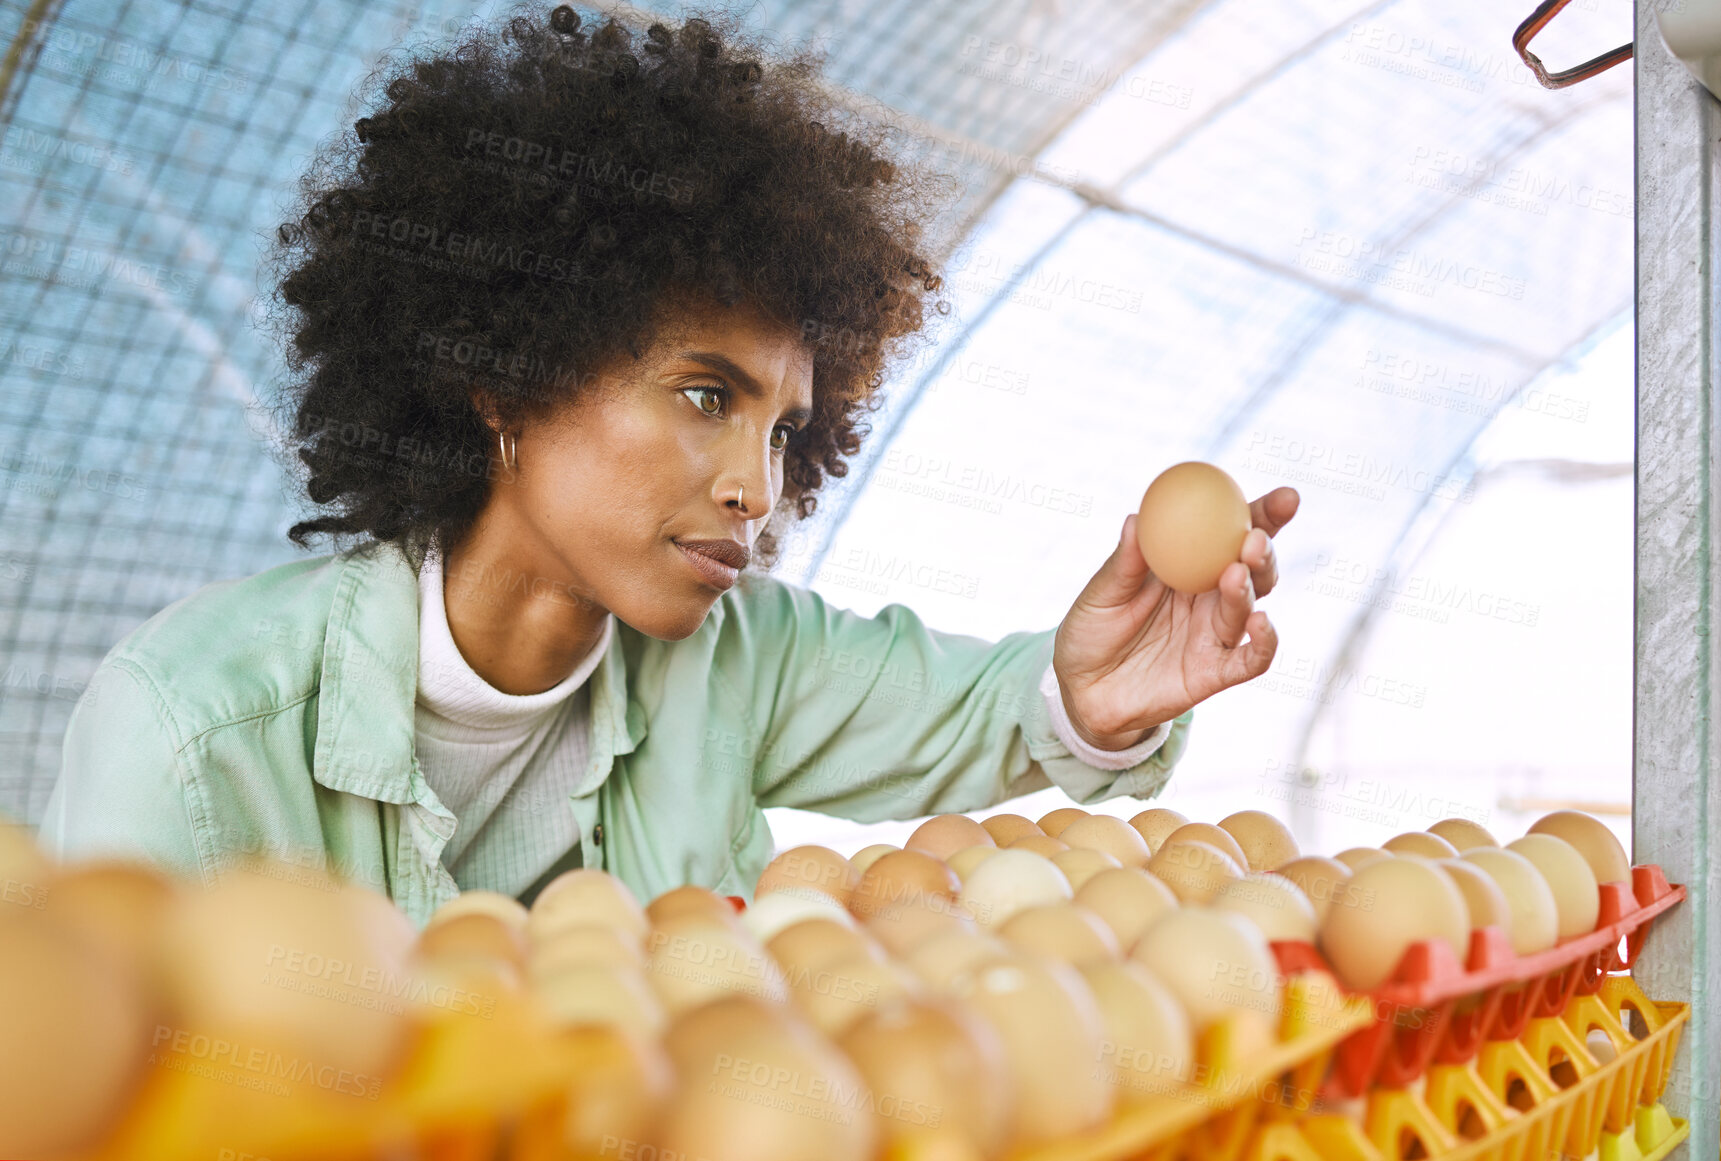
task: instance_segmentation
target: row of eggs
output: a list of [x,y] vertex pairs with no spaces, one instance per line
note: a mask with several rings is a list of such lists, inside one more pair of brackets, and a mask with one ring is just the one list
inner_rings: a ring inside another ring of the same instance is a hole
[[[529,911],[504,895],[470,891],[441,910],[419,935],[382,895],[305,869],[228,877],[212,891],[189,889],[146,867],[107,863],[56,867],[0,827],[0,868],[8,881],[40,884],[38,914],[0,914],[4,985],[38,1000],[1,1016],[0,1152],[53,1156],[112,1123],[161,1030],[216,1036],[335,1066],[373,1086],[399,1072],[421,1006],[524,993],[553,1025],[596,1038],[606,1101],[582,1101],[583,1119],[566,1127],[571,1156],[611,1140],[653,1140],[689,1155],[869,1157],[882,1143],[935,1137],[976,1158],[1095,1125],[1123,1103],[1175,1088],[1193,1076],[1197,1035],[1230,1014],[1270,1038],[1281,1003],[1269,939],[1315,939],[1347,986],[1375,987],[1414,939],[1446,938],[1461,960],[1470,927],[1497,923],[1527,953],[1594,926],[1598,881],[1629,880],[1629,863],[1610,831],[1585,815],[1554,814],[1504,849],[1475,824],[1455,819],[1332,859],[1302,856],[1282,823],[1247,811],[1210,826],[1158,809],[1125,821],[1068,808],[1042,818],[938,816],[920,827],[901,850],[874,846],[849,859],[817,846],[786,851],[768,867],[743,915],[703,887],[680,887],[642,908],[620,882],[599,871],[574,871],[545,890]],[[425,1003],[406,1010],[331,1002],[315,988],[271,982],[259,966],[314,977],[327,965]]]

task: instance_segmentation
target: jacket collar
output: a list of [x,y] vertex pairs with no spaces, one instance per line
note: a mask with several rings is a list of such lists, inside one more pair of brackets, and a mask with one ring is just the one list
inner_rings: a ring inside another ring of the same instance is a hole
[[[414,785],[415,698],[417,686],[419,607],[417,574],[405,556],[391,543],[355,547],[346,553],[325,633],[313,769],[313,780],[329,789],[398,804],[418,801],[422,794]],[[593,748],[614,756],[633,752],[648,731],[645,715],[629,698],[622,640],[635,632],[618,621],[609,646],[592,676],[591,705]]]

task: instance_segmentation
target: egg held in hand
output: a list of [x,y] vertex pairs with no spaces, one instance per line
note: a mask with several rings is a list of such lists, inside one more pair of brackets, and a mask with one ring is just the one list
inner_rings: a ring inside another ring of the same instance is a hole
[[1252,526],[1248,503],[1240,487],[1228,474],[1213,465],[1194,461],[1176,464],[1162,472],[1145,491],[1138,514],[1137,535],[1142,555],[1155,576],[1177,592],[1196,594],[1214,590],[1226,566],[1239,558],[1244,540]]

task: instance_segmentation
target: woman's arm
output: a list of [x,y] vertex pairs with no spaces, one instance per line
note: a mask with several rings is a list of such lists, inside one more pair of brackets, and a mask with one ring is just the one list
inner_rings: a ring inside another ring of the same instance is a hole
[[1162,788],[1185,745],[1189,714],[1178,719],[1166,741],[1145,760],[1123,771],[1102,769],[1075,757],[1055,731],[1041,682],[1050,661],[1055,630],[1013,633],[996,642],[929,629],[909,607],[893,603],[871,618],[829,605],[816,593],[768,578],[755,578],[739,586],[720,638],[714,680],[753,743],[755,796],[760,805],[811,809],[864,822],[980,809],[1055,784],[1081,804],[1121,795],[1150,796]]
[[108,661],[99,667],[72,713],[64,736],[61,773],[51,794],[39,829],[38,842],[53,858],[68,859],[108,856],[140,858],[174,871],[201,877],[202,869],[169,711],[149,680],[126,663]]

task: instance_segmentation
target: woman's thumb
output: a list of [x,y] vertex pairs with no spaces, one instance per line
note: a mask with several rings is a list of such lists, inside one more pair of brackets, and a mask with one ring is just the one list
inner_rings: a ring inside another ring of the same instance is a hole
[[1147,578],[1149,570],[1141,552],[1135,531],[1137,518],[1133,513],[1126,516],[1113,552],[1096,573],[1087,587],[1085,595],[1091,600],[1103,605],[1124,603],[1133,598]]

